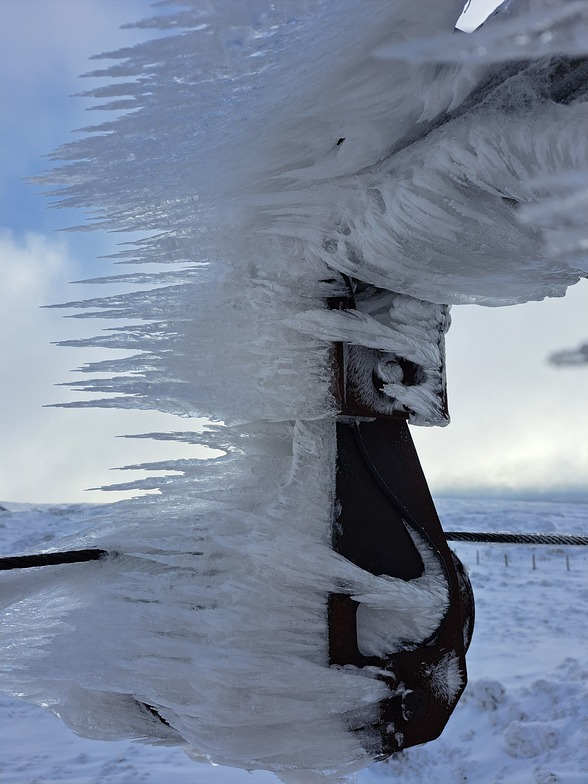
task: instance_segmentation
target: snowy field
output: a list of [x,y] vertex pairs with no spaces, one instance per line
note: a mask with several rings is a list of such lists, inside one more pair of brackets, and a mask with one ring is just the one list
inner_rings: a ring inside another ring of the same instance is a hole
[[[588,607],[587,550],[580,547],[544,547],[456,544],[455,549],[469,568],[476,597],[476,630],[468,658],[470,682],[442,738],[426,746],[409,750],[385,763],[375,764],[358,775],[359,784],[432,782],[490,784],[584,784],[588,779],[588,628],[586,621]],[[3,696],[1,700],[2,784],[160,784],[222,784],[278,782],[274,774],[208,766],[192,762],[179,748],[145,746],[137,743],[92,741],[77,737],[57,719],[38,708]],[[438,499],[438,508],[446,530],[493,530],[586,533],[588,526],[588,504],[571,500],[566,502],[446,499]],[[0,540],[2,553],[19,552],[91,525],[95,507],[89,505],[43,506],[4,504],[0,519]]]

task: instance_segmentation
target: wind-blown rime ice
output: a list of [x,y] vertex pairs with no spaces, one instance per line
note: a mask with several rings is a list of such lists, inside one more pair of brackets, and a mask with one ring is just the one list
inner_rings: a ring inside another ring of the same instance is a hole
[[[74,304],[78,317],[120,317],[125,326],[70,344],[132,349],[134,356],[89,364],[84,373],[111,373],[76,383],[82,389],[115,394],[91,405],[153,408],[225,422],[210,434],[155,436],[199,441],[222,450],[225,456],[211,461],[173,461],[156,467],[184,473],[133,484],[161,492],[108,508],[96,529],[57,545],[94,545],[121,553],[115,559],[11,577],[7,593],[8,665],[2,688],[53,709],[80,734],[184,744],[190,754],[226,764],[274,770],[288,780],[344,774],[374,758],[369,732],[351,731],[369,725],[385,689],[373,671],[328,667],[326,605],[328,591],[346,592],[361,600],[360,643],[368,650],[425,640],[445,610],[446,586],[432,567],[410,584],[368,575],[330,550],[335,464],[332,342],[345,342],[369,362],[355,365],[359,387],[373,365],[382,384],[377,399],[383,407],[409,409],[415,424],[443,424],[438,404],[444,388],[443,335],[449,324],[448,305],[466,303],[501,305],[561,295],[588,270],[585,205],[588,192],[587,105],[582,71],[588,37],[586,2],[568,4],[574,13],[554,13],[561,3],[512,2],[471,37],[452,32],[463,2],[306,0],[273,4],[260,0],[205,3],[195,1],[143,25],[169,27],[173,34],[115,54],[116,64],[96,73],[120,78],[91,93],[111,108],[130,110],[54,153],[63,163],[42,179],[57,186],[58,204],[89,209],[95,227],[150,234],[119,254],[127,263],[166,263],[169,270],[103,279],[153,284],[154,288]],[[329,312],[327,298],[350,296],[349,279],[362,281],[355,308]],[[398,357],[414,362],[421,383],[404,386],[394,364]],[[535,32],[540,56],[520,34],[522,27]],[[396,619],[385,641],[376,624],[391,616]]]
[[[131,262],[175,262],[165,287],[166,275],[153,278],[158,291],[116,296],[84,304],[95,314],[148,322],[118,329],[87,343],[138,350],[136,357],[107,365],[122,372],[112,383],[97,378],[78,383],[83,389],[121,393],[101,405],[137,406],[209,416],[226,422],[325,416],[335,411],[329,388],[330,342],[316,338],[316,310],[325,310],[325,297],[346,293],[339,272],[384,289],[440,305],[476,302],[495,306],[561,295],[587,271],[584,210],[588,177],[588,153],[585,129],[587,107],[582,95],[562,103],[548,99],[553,86],[554,52],[544,47],[542,58],[529,63],[529,48],[513,43],[510,63],[499,46],[495,65],[490,54],[509,24],[532,26],[546,3],[533,4],[532,19],[518,19],[513,3],[503,22],[500,13],[475,35],[455,34],[450,63],[441,33],[450,34],[462,7],[460,1],[437,3],[388,2],[365,4],[320,2],[187,3],[184,11],[170,17],[169,27],[185,27],[181,33],[118,53],[121,62],[97,73],[130,79],[94,92],[110,106],[134,110],[54,153],[69,162],[43,179],[58,184],[59,204],[89,208],[97,226],[112,230],[141,230],[153,235],[120,255]],[[586,15],[561,15],[563,30],[574,30],[572,52],[576,58]],[[463,63],[462,48],[483,33],[485,57]],[[414,62],[410,39],[430,39],[429,62]],[[362,344],[352,318],[334,329],[339,339]],[[565,213],[553,215],[565,193]],[[429,423],[440,423],[430,410]]]
[[[10,643],[3,659],[8,676],[3,678],[3,689],[47,706],[80,734],[102,739],[128,738],[184,744],[189,753],[226,764],[283,771],[292,768],[350,770],[371,760],[363,733],[349,731],[377,718],[377,703],[388,694],[388,686],[375,678],[377,671],[328,667],[326,599],[329,592],[346,592],[378,615],[396,615],[398,634],[422,641],[437,627],[446,605],[446,586],[436,563],[414,582],[371,576],[331,550],[330,541],[333,492],[334,422],[261,425],[242,435],[220,432],[209,444],[227,451],[224,458],[184,467],[185,475],[164,488],[164,498],[152,496],[110,507],[92,531],[60,541],[59,547],[97,546],[121,554],[105,561],[26,574],[7,585],[5,633]],[[162,723],[145,706],[152,706],[171,726]]]

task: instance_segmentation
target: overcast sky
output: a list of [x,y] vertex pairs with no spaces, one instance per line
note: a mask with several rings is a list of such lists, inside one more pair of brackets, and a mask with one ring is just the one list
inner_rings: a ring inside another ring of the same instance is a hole
[[[82,219],[76,212],[49,210],[39,190],[21,180],[43,170],[43,155],[71,138],[71,130],[99,119],[84,112],[85,102],[68,96],[89,86],[75,77],[95,66],[87,61],[90,55],[141,40],[145,34],[117,29],[120,24],[146,16],[146,0],[0,0],[1,169],[0,178],[0,261],[3,285],[0,290],[0,357],[2,372],[0,399],[0,501],[61,502],[113,500],[119,495],[87,492],[86,488],[129,479],[139,473],[112,473],[112,467],[159,458],[195,454],[186,446],[122,440],[115,435],[165,429],[187,429],[189,421],[155,413],[42,408],[45,404],[74,399],[66,388],[54,386],[70,377],[70,370],[97,356],[97,351],[57,348],[50,341],[94,333],[97,324],[64,319],[58,310],[41,310],[40,306],[93,294],[90,287],[69,286],[69,281],[106,272],[104,261],[94,261],[96,256],[113,250],[114,240],[105,234],[56,232]],[[447,342],[449,398],[453,424],[443,429],[412,428],[433,493],[584,490],[588,483],[588,366],[556,369],[545,362],[549,352],[574,346],[588,338],[588,283],[582,282],[563,299],[506,308],[455,307]]]

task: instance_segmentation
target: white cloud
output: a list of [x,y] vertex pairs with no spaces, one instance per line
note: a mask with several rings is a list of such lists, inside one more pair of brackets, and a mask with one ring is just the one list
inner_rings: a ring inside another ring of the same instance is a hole
[[449,404],[452,417],[451,425],[442,430],[412,429],[425,471],[435,492],[461,491],[470,489],[531,491],[535,492],[574,489],[586,492],[588,485],[588,367],[557,368],[547,362],[548,355],[559,348],[577,344],[588,337],[588,282],[584,281],[569,290],[565,298],[506,308],[489,309],[471,306],[453,308],[453,324],[447,338]]

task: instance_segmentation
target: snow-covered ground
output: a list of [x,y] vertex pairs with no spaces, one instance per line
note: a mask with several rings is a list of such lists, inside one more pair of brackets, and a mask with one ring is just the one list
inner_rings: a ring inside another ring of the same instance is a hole
[[[476,597],[476,630],[468,657],[470,682],[464,695],[441,739],[422,747],[408,750],[387,762],[371,766],[358,775],[360,784],[394,781],[410,784],[425,782],[492,784],[584,784],[588,776],[588,627],[585,620],[588,608],[587,550],[580,547],[544,547],[458,544],[454,548],[469,568]],[[36,707],[3,696],[0,701],[3,784],[31,784],[36,783],[99,784],[203,784],[278,781],[274,774],[208,766],[193,762],[177,748],[124,742],[98,742],[77,737],[56,718]],[[446,530],[495,530],[587,533],[588,504],[576,500],[536,501],[451,499],[438,499],[438,508]],[[0,546],[3,553],[18,552],[90,525],[97,508],[89,505],[38,507],[5,503],[0,518]]]

